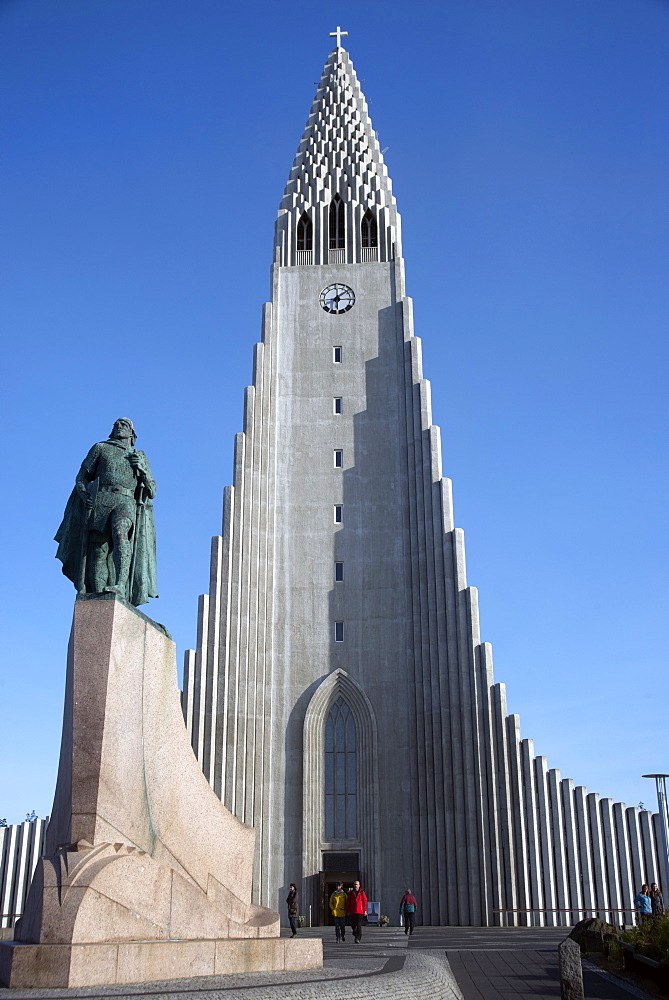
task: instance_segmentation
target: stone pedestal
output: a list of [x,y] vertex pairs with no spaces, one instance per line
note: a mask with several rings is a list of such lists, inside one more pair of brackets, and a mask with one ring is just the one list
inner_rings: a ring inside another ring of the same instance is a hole
[[577,942],[568,937],[558,946],[561,993],[562,1000],[584,1000],[584,989],[580,948]]
[[96,595],[76,602],[69,652],[61,758],[52,817],[47,833],[46,856],[39,862],[14,943],[0,943],[0,982],[11,987],[88,986],[251,971],[317,968],[322,965],[321,941],[280,939],[278,914],[250,902],[256,834],[227,811],[208,784],[192,752],[181,713],[173,642],[148,618],[112,595]]

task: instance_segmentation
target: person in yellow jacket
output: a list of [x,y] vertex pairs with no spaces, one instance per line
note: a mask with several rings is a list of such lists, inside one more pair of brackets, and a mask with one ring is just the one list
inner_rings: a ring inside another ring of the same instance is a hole
[[334,917],[336,939],[336,943],[345,941],[346,919],[346,905],[347,895],[343,889],[343,884],[340,880],[337,884],[336,890],[330,895],[329,905]]

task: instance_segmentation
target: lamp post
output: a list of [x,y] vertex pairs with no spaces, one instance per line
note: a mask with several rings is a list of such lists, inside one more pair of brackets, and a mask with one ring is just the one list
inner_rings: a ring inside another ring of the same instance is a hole
[[658,773],[643,775],[644,778],[655,778],[658,806],[662,836],[662,856],[661,860],[662,878],[663,883],[662,888],[665,898],[669,895],[669,808],[667,799],[666,780],[669,774]]

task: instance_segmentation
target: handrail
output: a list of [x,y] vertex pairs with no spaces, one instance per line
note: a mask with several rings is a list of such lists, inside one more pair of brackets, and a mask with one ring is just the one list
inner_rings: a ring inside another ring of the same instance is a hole
[[616,908],[612,907],[584,907],[573,906],[561,908],[495,908],[492,912],[636,912],[635,907]]

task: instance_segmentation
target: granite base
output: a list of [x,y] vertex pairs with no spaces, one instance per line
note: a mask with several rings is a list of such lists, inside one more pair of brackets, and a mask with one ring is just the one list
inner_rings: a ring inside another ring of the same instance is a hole
[[146,982],[240,973],[318,969],[322,967],[322,942],[320,938],[299,940],[275,938],[235,940],[120,941],[108,943],[76,944],[25,944],[17,942],[0,942],[0,984],[12,988],[45,988],[84,987]]

